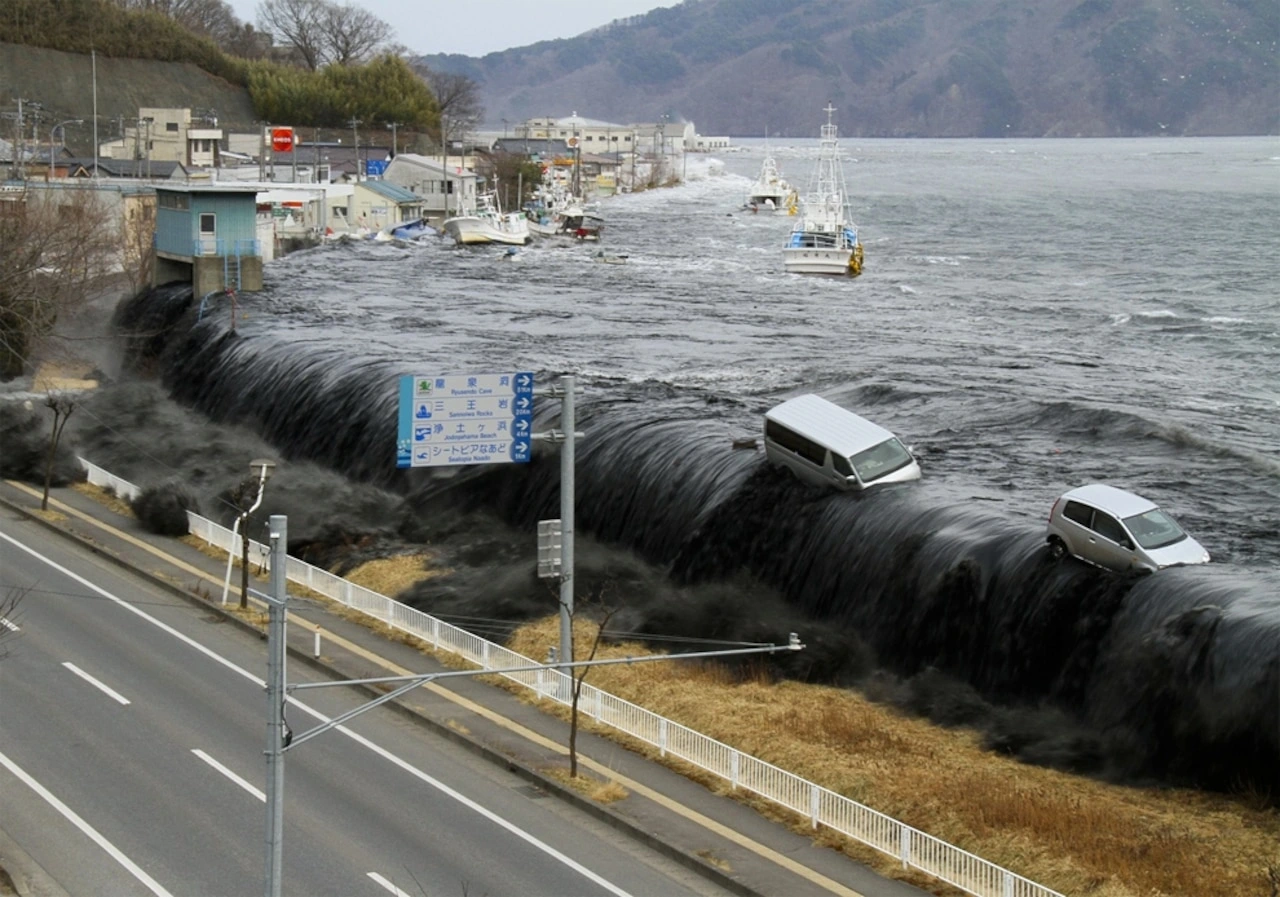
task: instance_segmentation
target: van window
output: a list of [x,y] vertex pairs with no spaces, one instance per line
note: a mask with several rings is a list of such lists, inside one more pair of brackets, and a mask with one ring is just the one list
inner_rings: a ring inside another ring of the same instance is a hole
[[1087,527],[1091,526],[1093,510],[1090,506],[1074,501],[1069,500],[1066,505],[1063,511],[1063,516],[1072,521]]
[[779,445],[805,458],[820,467],[825,466],[826,448],[772,420],[766,419],[766,436]]
[[1128,537],[1118,520],[1106,513],[1099,511],[1095,511],[1093,529],[1101,535],[1113,542],[1118,543],[1129,542]]
[[913,460],[911,455],[898,439],[891,438],[871,448],[852,456],[850,460],[860,479],[865,483],[869,483],[905,466]]
[[834,468],[837,473],[848,478],[854,476],[854,470],[850,460],[841,455],[833,453],[832,458]]

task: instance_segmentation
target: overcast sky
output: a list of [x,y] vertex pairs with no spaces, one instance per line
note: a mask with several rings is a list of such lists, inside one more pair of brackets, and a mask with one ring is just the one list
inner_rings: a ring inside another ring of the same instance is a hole
[[[660,7],[677,5],[680,0],[468,0],[351,0],[389,24],[396,33],[396,41],[421,54],[452,53],[475,56],[557,38],[572,37],[616,19],[638,14]],[[256,25],[259,0],[228,0],[239,19]]]

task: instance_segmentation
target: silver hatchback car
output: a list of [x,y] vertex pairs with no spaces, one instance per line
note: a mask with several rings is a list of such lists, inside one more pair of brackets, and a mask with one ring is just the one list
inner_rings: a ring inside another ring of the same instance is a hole
[[1050,514],[1047,529],[1047,540],[1053,557],[1061,557],[1068,554],[1102,567],[1119,571],[1140,570],[1152,572],[1169,566],[1208,563],[1209,553],[1167,514],[1150,501],[1134,494],[1105,484],[1091,484],[1068,491],[1055,502]]

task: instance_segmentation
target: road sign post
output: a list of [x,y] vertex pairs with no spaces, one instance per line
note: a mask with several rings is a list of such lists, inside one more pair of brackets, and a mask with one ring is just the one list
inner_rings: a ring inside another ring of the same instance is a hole
[[402,377],[400,381],[399,423],[396,466],[403,468],[472,465],[498,463],[527,463],[531,456],[534,377],[529,371],[512,373],[417,376]]

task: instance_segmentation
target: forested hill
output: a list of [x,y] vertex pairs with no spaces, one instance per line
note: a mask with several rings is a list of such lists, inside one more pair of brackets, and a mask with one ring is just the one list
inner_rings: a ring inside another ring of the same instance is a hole
[[1275,0],[790,0],[687,0],[681,5],[622,20],[571,39],[543,42],[482,57],[428,56],[423,61],[433,68],[465,74],[481,82],[488,122],[576,112],[583,116],[618,121],[652,121],[665,114],[694,121],[703,134],[815,136],[828,99],[836,105],[842,134],[852,136],[1083,136],[1280,134],[1280,8]]

